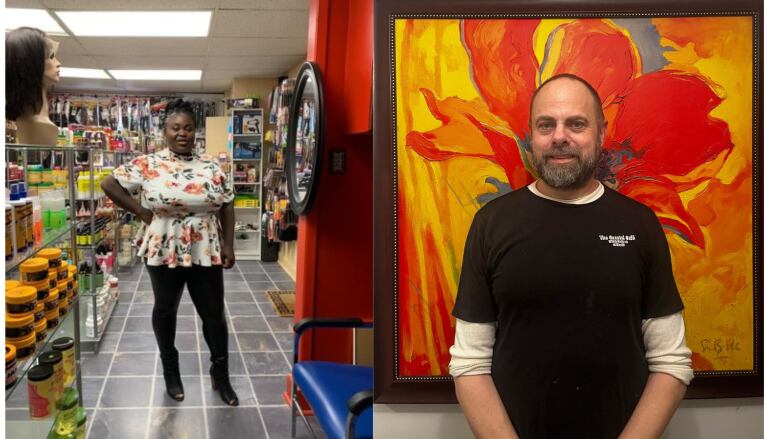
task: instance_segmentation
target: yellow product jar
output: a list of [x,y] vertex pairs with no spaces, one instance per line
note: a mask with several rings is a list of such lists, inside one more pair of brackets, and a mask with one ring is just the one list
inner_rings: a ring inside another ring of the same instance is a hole
[[67,262],[63,261],[61,261],[59,267],[57,267],[57,278],[58,282],[64,281],[67,279],[68,275],[68,266]]
[[34,312],[33,311],[34,316],[34,320],[36,324],[41,321],[45,319],[45,312],[44,305],[43,301],[39,301],[36,305]]
[[12,345],[16,348],[17,354],[17,360],[23,360],[29,357],[35,352],[36,348],[35,342],[36,338],[34,333],[32,333],[27,336],[22,338],[7,338],[6,341],[7,343]]
[[49,295],[44,301],[44,308],[46,315],[53,310],[58,309],[59,303],[59,292],[57,288],[51,288]]
[[51,366],[54,372],[55,400],[59,400],[63,393],[65,382],[65,372],[63,362],[63,356],[61,352],[54,350],[50,350],[42,353],[38,358],[38,364]]
[[5,348],[6,373],[6,377],[5,386],[6,390],[13,386],[17,380],[16,370],[17,368],[16,349],[13,345],[6,343]]
[[60,299],[59,300],[59,314],[60,316],[64,316],[68,311],[69,302],[67,296]]
[[67,337],[62,337],[52,341],[52,349],[61,352],[63,357],[63,365],[65,373],[65,385],[69,387],[75,378],[75,346],[73,338]]
[[59,281],[57,285],[57,289],[59,290],[59,297],[60,301],[67,298],[68,293],[67,282],[65,281]]
[[48,274],[48,280],[50,287],[51,288],[55,288],[57,284],[57,270],[55,269],[49,269]]
[[21,285],[20,281],[14,280],[6,280],[5,283],[5,291],[8,291],[17,287]]
[[54,376],[54,371],[52,367],[47,365],[38,365],[31,368],[27,373],[29,406],[30,410],[30,418],[35,419],[41,419],[49,417],[55,413],[56,407]]
[[26,285],[38,283],[43,280],[47,279],[48,274],[48,261],[41,258],[33,257],[22,263],[19,268],[20,272],[21,282]]
[[73,288],[74,278],[72,274],[70,272],[66,280],[66,286],[68,290],[72,290]]
[[37,300],[39,303],[45,300],[49,295],[50,285],[47,279],[43,281],[38,283],[29,285],[35,288],[37,292]]
[[47,330],[49,329],[56,328],[59,324],[59,312],[58,308],[56,308],[51,311],[47,312],[46,313]]
[[47,321],[45,317],[39,321],[35,323],[35,327],[36,343],[40,343],[45,341],[47,333]]
[[27,314],[21,314],[17,315],[11,314],[6,314],[6,319],[5,323],[6,327],[6,339],[18,339],[25,338],[34,332],[34,317],[32,312]]
[[46,248],[41,250],[40,250],[36,256],[43,259],[47,259],[49,269],[58,269],[60,265],[61,259],[62,250],[58,248]]
[[35,309],[37,302],[37,289],[31,286],[23,286],[8,290],[5,292],[6,301],[6,309],[9,314],[23,314],[32,313]]

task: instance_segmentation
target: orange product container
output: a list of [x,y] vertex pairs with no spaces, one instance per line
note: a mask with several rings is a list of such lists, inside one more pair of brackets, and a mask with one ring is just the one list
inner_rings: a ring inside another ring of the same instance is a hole
[[35,340],[36,340],[34,332],[26,336],[21,338],[7,338],[6,340],[7,344],[11,344],[15,347],[17,354],[17,360],[23,360],[27,358],[33,354],[36,349]]
[[37,302],[37,292],[36,288],[29,286],[21,286],[10,290],[7,290],[5,294],[6,302],[6,308],[8,313],[13,315],[18,314],[23,314],[32,313],[35,309]]
[[56,308],[48,312],[46,312],[47,330],[55,328],[59,325],[59,321],[60,317],[59,314],[59,310],[60,309]]
[[26,314],[12,315],[14,314],[6,314],[6,319],[5,323],[6,327],[6,339],[19,339],[24,338],[33,333],[34,333],[34,317],[32,312]]
[[67,279],[68,275],[68,266],[67,262],[63,261],[61,261],[59,266],[57,269],[57,278],[58,282],[64,281]]
[[39,251],[36,256],[43,259],[47,259],[49,269],[58,269],[60,265],[61,259],[62,250],[58,248],[46,248]]
[[47,279],[38,283],[28,285],[35,288],[37,292],[37,299],[39,303],[46,299],[49,295],[50,285]]
[[48,275],[48,261],[41,258],[33,257],[22,263],[19,267],[21,283],[26,285],[30,284],[34,284],[46,279]]
[[35,327],[36,343],[40,343],[46,341],[47,329],[47,320],[44,318],[39,321],[35,323]]
[[34,319],[36,324],[40,321],[45,319],[45,312],[44,305],[43,301],[39,301],[36,305],[35,309],[33,313],[34,315]]
[[46,314],[52,311],[57,309],[59,305],[59,290],[56,288],[51,288],[49,295],[44,301],[44,309]]

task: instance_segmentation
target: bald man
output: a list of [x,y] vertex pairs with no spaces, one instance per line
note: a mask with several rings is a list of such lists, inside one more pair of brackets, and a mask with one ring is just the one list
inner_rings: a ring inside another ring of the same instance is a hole
[[468,234],[455,306],[456,332],[449,372],[454,377],[457,396],[476,438],[658,438],[663,433],[693,377],[681,311],[683,307],[672,272],[668,244],[655,214],[647,207],[604,186],[595,177],[607,125],[598,95],[591,85],[577,76],[565,74],[548,79],[535,92],[531,101],[531,160],[540,178],[536,182],[486,203],[476,214]]

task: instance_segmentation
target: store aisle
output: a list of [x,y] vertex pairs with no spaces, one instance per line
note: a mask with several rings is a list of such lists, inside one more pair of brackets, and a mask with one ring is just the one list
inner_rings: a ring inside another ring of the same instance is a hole
[[[231,380],[240,400],[240,407],[228,408],[211,388],[208,372],[209,354],[195,310],[187,292],[183,296],[179,312],[176,343],[178,347],[186,398],[179,404],[165,394],[162,371],[151,326],[152,293],[148,275],[140,265],[122,276],[120,282],[121,299],[108,328],[99,354],[83,354],[85,402],[89,417],[88,438],[263,438],[289,438],[290,410],[284,403],[281,395],[285,388],[285,378],[291,367],[293,342],[292,318],[278,317],[265,292],[270,289],[294,289],[294,283],[279,265],[240,261],[234,269],[225,272],[226,307],[230,333],[229,343]],[[305,428],[299,420],[298,437],[307,437]]]

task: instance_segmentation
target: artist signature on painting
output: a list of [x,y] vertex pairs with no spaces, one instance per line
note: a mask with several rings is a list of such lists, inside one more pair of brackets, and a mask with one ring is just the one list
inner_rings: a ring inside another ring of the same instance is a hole
[[700,343],[703,352],[715,352],[716,356],[716,359],[726,359],[730,357],[721,354],[736,351],[741,351],[740,342],[730,338],[722,339],[718,338],[716,339],[702,339]]

